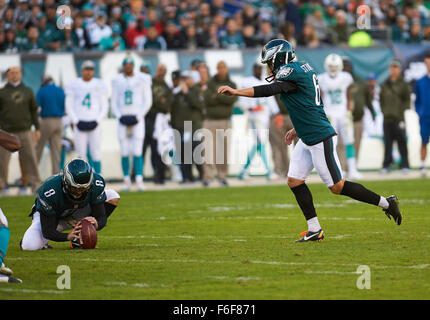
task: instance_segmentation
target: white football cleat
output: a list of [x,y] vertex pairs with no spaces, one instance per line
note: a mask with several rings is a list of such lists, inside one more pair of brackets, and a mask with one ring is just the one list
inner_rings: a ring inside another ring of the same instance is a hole
[[13,271],[9,268],[3,263],[2,264],[0,268],[0,274],[7,275],[9,276],[13,274]]
[[361,180],[362,178],[362,174],[356,170],[355,171],[349,172],[348,173],[348,178],[352,180]]
[[143,181],[139,181],[141,182],[136,182],[137,190],[138,191],[144,191],[144,185]]
[[281,177],[277,174],[273,172],[271,172],[271,173],[267,175],[267,180],[272,181],[280,181],[281,179]]
[[131,182],[131,181],[130,177],[124,177],[123,184],[121,188],[121,191],[126,192],[130,190]]

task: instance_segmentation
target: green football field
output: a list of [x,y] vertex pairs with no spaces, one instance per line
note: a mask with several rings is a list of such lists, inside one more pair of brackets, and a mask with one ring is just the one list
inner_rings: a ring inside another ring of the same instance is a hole
[[[223,188],[123,193],[120,205],[110,218],[105,229],[99,232],[99,241],[96,250],[69,250],[69,243],[52,243],[54,249],[35,252],[24,252],[19,249],[19,242],[30,222],[28,215],[33,201],[32,197],[0,198],[0,205],[8,218],[12,235],[5,263],[15,271],[14,275],[23,280],[22,284],[0,284],[0,299],[271,299],[430,299],[430,213],[430,180],[404,180],[396,181],[364,182],[371,190],[386,195],[397,194],[405,221],[400,227],[388,219],[380,208],[356,202],[345,197],[332,195],[323,184],[310,184],[320,221],[327,238],[321,243],[293,243],[306,228],[306,222],[287,186],[279,186]],[[57,279],[62,275],[56,271],[60,265],[69,266],[71,275],[71,289],[57,289]],[[356,271],[363,265],[369,268],[370,289],[358,289],[357,284],[363,276]]]

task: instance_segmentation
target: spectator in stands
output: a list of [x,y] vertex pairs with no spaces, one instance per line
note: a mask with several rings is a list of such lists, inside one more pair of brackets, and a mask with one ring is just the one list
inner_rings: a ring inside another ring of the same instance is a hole
[[159,64],[156,69],[152,84],[153,100],[153,105],[145,117],[145,137],[143,147],[143,158],[149,145],[151,149],[151,161],[154,172],[154,183],[159,184],[164,184],[165,180],[165,166],[157,150],[157,140],[154,139],[153,135],[156,116],[159,112],[165,114],[170,113],[173,98],[171,89],[165,81],[167,69],[165,65]]
[[291,43],[294,48],[295,48],[297,44],[297,40],[295,38],[295,25],[291,22],[288,21],[280,27],[280,32],[277,37],[281,39],[287,40],[287,41]]
[[89,47],[89,43],[88,34],[86,30],[83,26],[83,24],[84,20],[82,15],[81,14],[77,14],[73,22],[72,29],[73,27],[72,34],[73,40],[76,44],[76,49],[79,50],[83,50],[88,47]]
[[222,33],[220,41],[221,45],[222,48],[231,49],[237,49],[244,48],[245,44],[242,35],[239,30],[238,30],[236,21],[233,19],[228,19],[226,25],[226,30]]
[[[39,124],[37,110],[37,103],[34,95],[31,89],[22,83],[22,70],[17,66],[12,66],[6,72],[7,83],[4,87],[0,89],[0,127],[4,130],[17,136],[21,143],[22,147],[19,152],[23,163],[23,167],[28,177],[32,192],[35,193],[41,181],[39,175],[38,167],[36,158],[35,145],[40,137]],[[3,190],[7,185],[7,172],[11,154],[0,148],[0,190]],[[36,131],[30,130],[33,125]]]
[[154,8],[149,8],[146,13],[146,17],[144,21],[144,26],[145,28],[149,28],[150,26],[154,26],[157,30],[158,34],[162,34],[163,30],[163,26],[159,18],[157,10]]
[[427,74],[417,81],[415,87],[415,93],[416,97],[415,102],[415,109],[419,117],[421,138],[422,140],[420,153],[421,159],[420,170],[422,175],[425,176],[426,174],[425,167],[425,163],[427,156],[427,145],[429,141],[430,131],[430,51],[425,55],[424,62],[427,70]]
[[408,43],[421,43],[422,40],[421,25],[420,21],[417,19],[413,19],[410,28],[410,35],[408,39],[405,41]]
[[18,51],[18,47],[15,41],[15,33],[13,29],[10,28],[5,30],[5,43],[3,47],[4,52],[7,53],[17,53]]
[[23,21],[24,26],[25,25],[29,22],[30,22],[31,16],[31,12],[28,5],[28,0],[18,0],[17,6],[14,13],[14,19],[17,20]]
[[409,37],[409,29],[408,20],[406,16],[404,15],[398,15],[397,18],[396,23],[397,24],[392,27],[392,40],[396,42],[405,42]]
[[2,19],[4,24],[4,28],[7,29],[12,28],[14,25],[14,9],[10,7],[8,7],[5,12]]
[[146,30],[144,27],[144,18],[145,17],[142,16],[138,17],[135,25],[131,27],[128,28],[125,33],[125,37],[126,43],[129,48],[136,48],[138,38],[145,36],[146,32]]
[[22,45],[21,50],[31,53],[42,53],[44,48],[44,44],[43,40],[39,37],[39,32],[37,27],[33,25],[31,25],[28,29],[27,33],[28,39],[28,41]]
[[342,10],[338,10],[335,15],[336,19],[336,23],[331,27],[330,34],[330,43],[334,45],[346,45],[348,42],[349,35],[348,30],[347,20],[347,16],[346,12]]
[[52,174],[56,174],[60,172],[61,145],[63,128],[62,121],[62,117],[64,116],[65,102],[65,93],[61,87],[56,86],[51,76],[45,75],[42,81],[42,86],[38,91],[36,95],[37,104],[40,108],[40,120],[41,136],[36,148],[36,153],[38,164],[40,162],[45,145],[49,142],[49,146],[51,158]]
[[297,42],[298,45],[305,46],[310,48],[314,48],[319,46],[320,44],[318,37],[313,26],[309,24],[305,24],[302,30],[302,34],[298,37]]
[[392,151],[393,142],[397,140],[397,142],[402,160],[400,166],[405,173],[408,171],[409,166],[404,114],[405,110],[410,107],[410,98],[411,90],[408,83],[404,81],[401,75],[402,68],[400,60],[394,58],[390,64],[389,72],[390,72],[389,78],[382,84],[380,94],[380,102],[381,110],[384,116],[384,125],[383,123],[385,149],[382,173],[388,173],[393,162]]
[[0,29],[0,52],[2,52],[6,49],[4,49],[6,42],[6,38],[5,33],[4,31]]
[[[135,26],[138,22],[139,18],[143,17],[143,8],[144,8],[142,0],[131,0],[130,3],[130,9],[129,11],[124,13],[122,17],[126,27],[128,29]],[[143,23],[142,25],[142,30],[143,28]]]
[[194,24],[192,24],[188,26],[185,33],[186,42],[185,44],[185,48],[192,51],[197,49],[198,45],[197,35],[196,32],[196,28]]
[[[230,118],[232,114],[233,105],[237,100],[236,96],[231,97],[223,95],[219,95],[217,91],[220,86],[227,85],[236,89],[236,84],[230,80],[227,65],[223,60],[217,63],[217,74],[208,81],[207,88],[204,94],[204,99],[207,112],[203,127],[211,131],[212,137],[212,147],[209,151],[210,142],[205,145],[205,156],[203,185],[208,186],[214,175],[213,171],[216,167],[219,181],[222,185],[227,186],[228,184],[226,179],[228,171],[227,154],[227,141],[226,130],[231,127],[231,123]],[[221,137],[217,136],[216,129],[223,130]],[[220,159],[223,152],[222,163],[218,163],[215,159]]]
[[125,29],[126,30],[125,24],[123,20],[122,19],[122,9],[120,5],[117,4],[112,6],[110,10],[110,14],[108,22],[112,29],[119,30],[121,35]]
[[110,37],[106,37],[102,38],[99,44],[98,49],[102,51],[108,51],[112,50],[117,51],[124,51],[126,48],[125,43],[122,38],[121,35],[121,31],[120,26],[119,26],[115,24],[112,28],[112,34]]
[[97,48],[99,45],[100,41],[104,38],[108,38],[112,36],[112,30],[110,26],[106,24],[107,20],[107,16],[106,15],[103,11],[99,11],[99,13],[97,14],[95,22],[91,24],[87,27],[89,42],[91,48]]
[[248,48],[255,48],[261,45],[261,42],[259,38],[257,37],[255,29],[253,25],[251,24],[247,24],[249,25],[245,25],[242,30],[242,34],[245,45]]
[[184,36],[179,30],[177,26],[173,20],[169,20],[165,26],[163,36],[166,42],[167,48],[167,49],[172,50],[183,48],[185,41]]
[[268,21],[264,21],[261,23],[260,30],[257,36],[261,45],[263,45],[275,38],[275,35],[272,29],[272,26],[270,22]]
[[27,31],[25,28],[25,23],[22,17],[18,17],[20,18],[15,21],[15,33],[16,37],[15,38],[15,42],[17,45],[19,49],[21,49],[23,45],[27,43],[28,42]]
[[313,13],[306,18],[305,23],[313,26],[319,40],[321,41],[325,41],[327,40],[328,28],[327,23],[324,18],[323,15],[323,8],[318,8],[313,11]]
[[139,37],[136,41],[136,49],[139,50],[147,50],[149,49],[163,51],[167,49],[167,47],[166,42],[162,36],[158,35],[158,32],[156,27],[154,26],[150,26],[147,30],[146,35],[142,37]]
[[205,2],[202,2],[199,7],[199,13],[196,19],[196,27],[199,28],[203,28],[203,24],[211,21],[210,7],[209,3]]

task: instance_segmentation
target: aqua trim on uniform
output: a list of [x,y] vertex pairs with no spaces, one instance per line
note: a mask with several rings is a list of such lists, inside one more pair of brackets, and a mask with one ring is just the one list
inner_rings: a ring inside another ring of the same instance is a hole
[[102,173],[101,172],[101,161],[93,161],[93,165],[94,171],[98,174]]
[[355,148],[354,144],[349,144],[345,146],[346,152],[346,158],[348,159],[352,158],[356,158],[356,155]]
[[121,164],[124,177],[125,176],[129,176],[130,174],[130,163],[128,155],[127,157],[121,157]]
[[4,258],[6,255],[8,247],[10,236],[10,232],[9,228],[3,225],[0,225],[0,266],[2,262],[3,263]]
[[143,156],[134,156],[133,159],[133,163],[135,174],[136,175],[143,175]]

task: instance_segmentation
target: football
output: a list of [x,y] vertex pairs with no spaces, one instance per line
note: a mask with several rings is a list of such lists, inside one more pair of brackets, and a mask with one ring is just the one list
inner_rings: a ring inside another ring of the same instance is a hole
[[97,233],[96,229],[93,224],[92,224],[88,221],[84,219],[80,222],[82,223],[81,234],[80,243],[82,248],[85,249],[93,249],[96,247],[97,241]]

